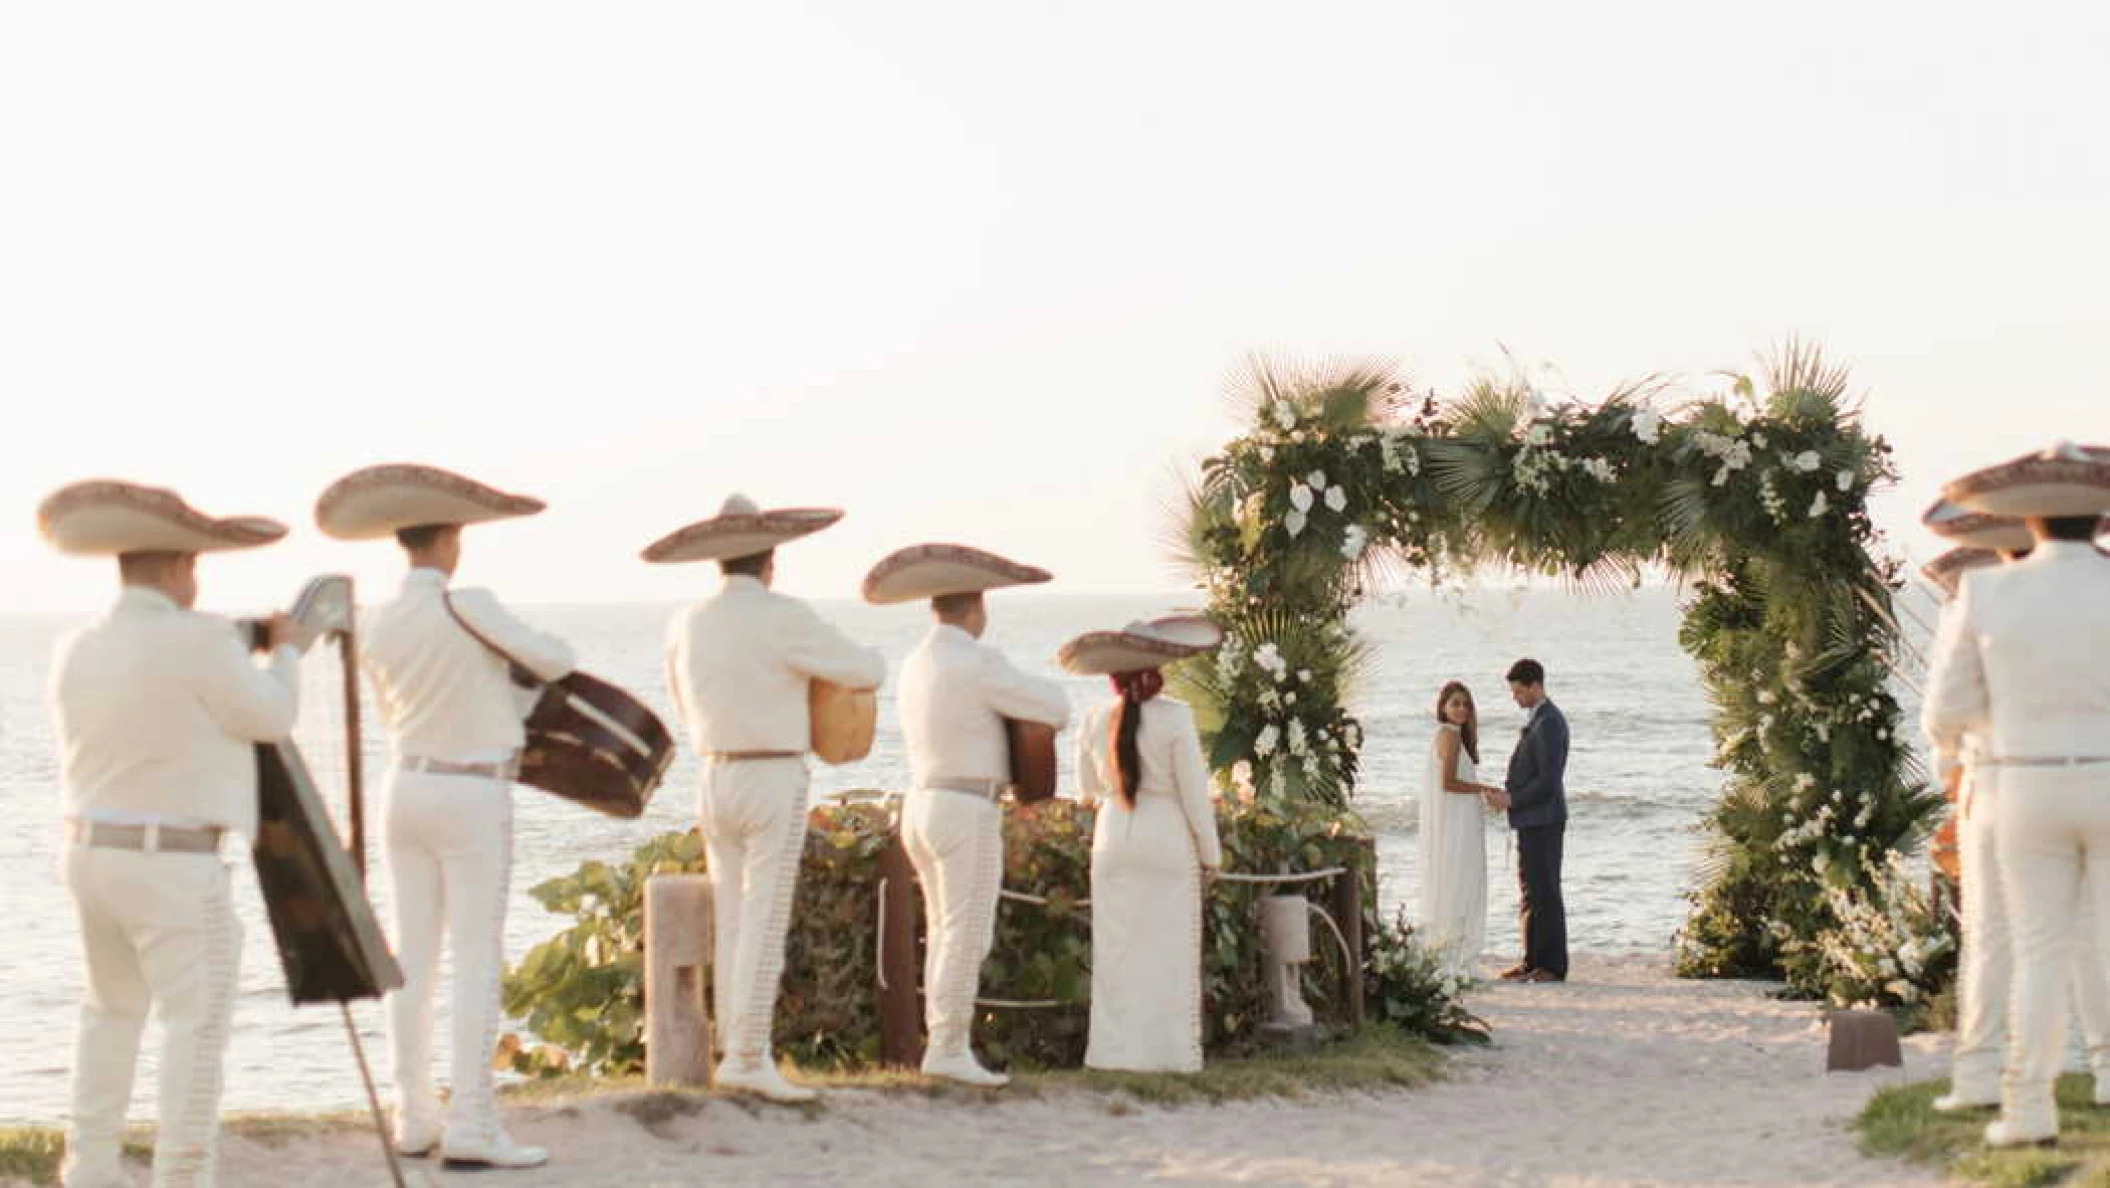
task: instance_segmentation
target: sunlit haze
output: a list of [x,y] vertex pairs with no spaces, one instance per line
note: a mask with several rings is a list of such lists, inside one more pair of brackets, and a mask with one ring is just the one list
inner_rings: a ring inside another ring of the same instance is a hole
[[872,560],[912,540],[960,539],[1055,570],[1051,592],[1178,591],[1163,541],[1181,472],[1239,429],[1221,391],[1244,355],[1392,357],[1415,383],[1447,390],[1509,351],[1579,398],[1650,373],[1744,369],[1793,334],[1846,361],[1905,477],[1878,508],[1901,550],[1932,554],[1915,516],[1947,476],[2055,439],[2110,440],[2110,72],[2110,8],[2086,4],[1954,9],[1898,4],[837,3],[803,4],[6,6],[0,18],[0,379],[0,611],[87,609],[108,599],[112,567],[53,555],[34,532],[35,503],[64,481],[110,475],[173,486],[206,511],[271,514],[296,526],[287,544],[205,565],[206,605],[275,605],[318,570],[386,581],[401,567],[391,548],[328,542],[312,528],[313,497],[343,471],[376,461],[430,461],[550,502],[541,518],[472,532],[464,576],[522,603],[678,599],[715,580],[703,570],[646,567],[638,548],[742,489],[763,503],[845,506],[842,525],[783,554],[782,585],[803,595],[848,596]]

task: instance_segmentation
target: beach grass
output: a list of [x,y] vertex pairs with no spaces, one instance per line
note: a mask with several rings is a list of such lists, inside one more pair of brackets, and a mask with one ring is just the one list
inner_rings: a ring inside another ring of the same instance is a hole
[[1995,1115],[1991,1109],[1951,1115],[1935,1112],[1931,1103],[1949,1088],[1945,1078],[1885,1089],[1874,1096],[1855,1122],[1862,1149],[1870,1155],[1902,1158],[1939,1168],[1959,1182],[2002,1188],[2035,1188],[2046,1185],[2110,1188],[2110,1107],[2092,1106],[2093,1079],[2085,1075],[2067,1075],[2057,1085],[2062,1128],[2057,1148],[1996,1150],[1984,1146],[1982,1131]]
[[[59,1167],[64,1153],[63,1130],[58,1126],[0,1126],[0,1184],[26,1183],[39,1186],[57,1184]],[[369,1125],[369,1115],[363,1112],[305,1114],[269,1112],[227,1114],[223,1124],[226,1132],[266,1145],[276,1145],[313,1135]],[[125,1159],[145,1165],[150,1160],[154,1133],[152,1126],[135,1125],[128,1128],[123,1148]]]

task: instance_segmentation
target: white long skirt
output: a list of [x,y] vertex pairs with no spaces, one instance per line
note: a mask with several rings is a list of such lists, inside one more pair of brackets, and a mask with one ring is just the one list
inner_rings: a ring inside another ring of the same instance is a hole
[[1115,1070],[1197,1072],[1202,1066],[1200,870],[1180,804],[1168,796],[1145,795],[1131,811],[1117,801],[1102,802],[1097,817],[1092,856],[1092,988],[1087,1067]]

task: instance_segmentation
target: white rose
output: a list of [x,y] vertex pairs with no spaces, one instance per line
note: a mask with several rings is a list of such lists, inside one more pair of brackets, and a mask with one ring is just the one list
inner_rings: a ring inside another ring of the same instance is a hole
[[1308,476],[1306,481],[1311,488],[1322,491],[1327,488],[1327,480],[1323,471],[1315,470]]
[[1813,450],[1807,450],[1798,455],[1795,461],[1797,469],[1805,473],[1816,472],[1821,466],[1822,460],[1819,454]]
[[1285,530],[1293,538],[1299,535],[1307,524],[1307,516],[1301,511],[1293,510],[1286,514],[1283,521]]
[[1313,490],[1301,483],[1292,485],[1289,494],[1289,501],[1296,512],[1303,513],[1308,513],[1314,504],[1314,495]]
[[1326,490],[1325,501],[1328,508],[1337,513],[1344,511],[1347,501],[1344,489],[1337,485]]

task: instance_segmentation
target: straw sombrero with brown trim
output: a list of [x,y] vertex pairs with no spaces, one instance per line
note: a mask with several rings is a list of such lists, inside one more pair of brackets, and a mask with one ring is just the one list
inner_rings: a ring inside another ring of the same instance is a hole
[[2018,517],[2100,516],[2110,512],[2110,448],[2077,445],[2062,441],[2052,447],[1967,474],[1944,486],[1943,497],[1975,511]]
[[875,564],[861,584],[865,601],[884,605],[1047,582],[1054,576],[1047,570],[1015,562],[984,550],[958,544],[928,543],[901,548]]
[[1920,572],[1952,598],[1957,594],[1964,574],[1974,570],[1993,567],[2002,563],[2002,556],[1990,548],[1958,547],[1944,552],[1922,567]]
[[63,553],[88,556],[108,556],[144,552],[201,553],[245,549],[270,544],[287,535],[287,526],[273,519],[252,516],[214,518],[192,507],[173,491],[119,480],[99,479],[72,483],[51,494],[38,506],[37,519],[41,535]]
[[363,468],[337,480],[319,496],[314,513],[317,525],[325,534],[338,540],[355,541],[387,538],[401,529],[437,525],[459,526],[534,515],[546,507],[541,500],[500,490],[441,468],[419,464],[384,464]]
[[763,510],[744,494],[729,495],[716,516],[679,528],[647,546],[641,555],[646,562],[668,564],[721,560],[758,554],[829,527],[842,518],[843,510],[826,508],[784,508]]
[[1922,524],[1936,534],[1956,545],[1971,549],[2013,551],[2031,549],[2034,545],[2034,538],[2026,523],[2019,518],[1975,511],[1943,498],[1935,502],[1922,516]]
[[232,515],[222,518],[204,514],[171,490],[114,479],[86,479],[60,487],[36,506],[36,529],[61,553],[73,553],[78,557],[115,557],[124,553],[225,553],[231,549],[254,549],[285,536],[285,524],[259,515]]
[[1090,632],[1070,640],[1058,651],[1057,660],[1066,671],[1082,675],[1114,674],[1155,668],[1216,649],[1223,641],[1223,631],[1209,619],[1198,615],[1185,614],[1162,617],[1145,622],[1133,622],[1122,630]]

